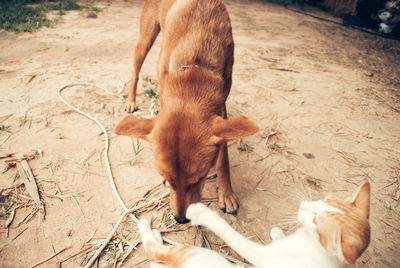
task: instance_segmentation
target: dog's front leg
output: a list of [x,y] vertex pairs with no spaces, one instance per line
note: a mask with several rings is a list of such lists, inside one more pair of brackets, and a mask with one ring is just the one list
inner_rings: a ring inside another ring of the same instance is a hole
[[223,211],[232,214],[236,214],[239,206],[238,200],[232,189],[230,177],[229,161],[228,154],[227,145],[228,144],[224,143],[220,145],[216,166],[217,172],[217,182],[218,190],[219,206]]
[[[236,214],[239,207],[238,199],[233,192],[230,177],[229,156],[228,158],[227,142],[220,145],[216,164],[217,176],[218,197],[219,201],[219,205],[220,209],[227,213],[232,214]],[[226,106],[223,104],[222,111],[222,117],[227,118]]]

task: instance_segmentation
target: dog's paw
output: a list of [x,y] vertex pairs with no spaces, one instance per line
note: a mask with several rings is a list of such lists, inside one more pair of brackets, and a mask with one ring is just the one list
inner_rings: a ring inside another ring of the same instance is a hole
[[225,213],[236,215],[238,210],[239,206],[238,198],[236,196],[233,192],[227,193],[225,193],[219,192],[219,206],[221,210]]
[[285,237],[285,235],[281,229],[277,227],[273,227],[270,232],[270,236],[272,240],[272,241],[276,241]]
[[128,113],[133,113],[138,110],[138,109],[135,104],[136,103],[132,101],[128,101],[128,99],[125,104],[125,111]]
[[202,203],[194,203],[196,204],[191,204],[188,208],[186,214],[186,219],[187,217],[191,221],[192,225],[206,225],[209,221],[211,219],[214,217],[216,213]]

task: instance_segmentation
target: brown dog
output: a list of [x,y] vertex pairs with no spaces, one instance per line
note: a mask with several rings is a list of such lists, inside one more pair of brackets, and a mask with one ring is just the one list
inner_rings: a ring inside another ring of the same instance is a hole
[[239,205],[231,186],[228,155],[226,142],[253,134],[258,131],[258,126],[242,114],[227,120],[225,102],[231,88],[234,44],[232,37],[230,21],[226,8],[221,0],[147,0],[144,5],[140,20],[140,36],[135,51],[134,66],[126,108],[127,112],[133,112],[135,105],[136,88],[140,69],[146,55],[150,49],[160,30],[163,34],[163,38],[158,66],[158,77],[160,84],[160,97],[161,111],[156,117],[149,119],[142,119],[129,115],[122,119],[114,130],[116,134],[146,139],[153,147],[157,171],[169,182],[171,187],[170,204],[179,223],[187,222],[185,215],[187,207],[191,204],[199,201],[204,179],[216,161],[219,204],[222,210],[235,214]]

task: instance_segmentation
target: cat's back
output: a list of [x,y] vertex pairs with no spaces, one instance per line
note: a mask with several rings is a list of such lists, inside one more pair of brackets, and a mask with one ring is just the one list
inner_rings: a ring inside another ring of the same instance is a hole
[[301,268],[332,268],[347,267],[340,263],[315,241],[311,239],[304,229],[300,229],[292,234],[277,241],[271,243],[265,247],[266,252],[263,258],[263,263],[262,268],[294,268],[292,267]]

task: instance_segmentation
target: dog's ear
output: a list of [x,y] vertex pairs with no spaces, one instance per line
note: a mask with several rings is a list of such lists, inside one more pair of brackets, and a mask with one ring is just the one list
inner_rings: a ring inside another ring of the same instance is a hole
[[130,137],[141,138],[147,140],[148,140],[147,135],[150,134],[153,128],[154,124],[154,118],[148,119],[142,118],[138,118],[132,115],[127,115],[118,123],[114,130],[115,133],[119,135],[130,136]]
[[212,141],[214,144],[218,144],[240,138],[256,133],[259,129],[257,125],[252,121],[244,115],[240,115],[233,118],[227,119],[218,116],[218,117],[214,118],[212,128],[213,134]]

